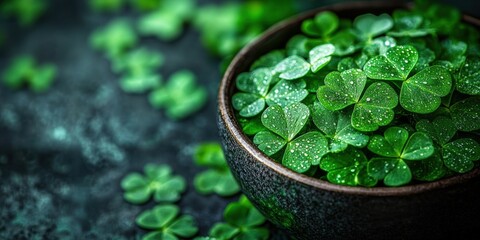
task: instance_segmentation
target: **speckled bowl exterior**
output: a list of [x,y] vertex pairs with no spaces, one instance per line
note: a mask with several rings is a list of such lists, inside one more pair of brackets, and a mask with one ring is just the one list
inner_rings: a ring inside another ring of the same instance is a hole
[[[408,6],[385,1],[374,3],[353,3],[329,6],[300,15],[275,25],[255,41],[244,48],[234,59],[221,82],[218,99],[219,109],[218,124],[222,141],[228,163],[243,192],[268,219],[296,239],[471,239],[480,229],[480,168],[466,174],[434,182],[393,188],[384,187],[368,188],[336,185],[293,172],[272,160],[258,150],[248,137],[242,133],[231,106],[231,97],[234,92],[236,76],[240,73],[246,71],[255,59],[273,49],[283,48],[290,37],[299,32],[301,22],[324,10],[334,11],[341,17],[350,18],[366,12],[377,13],[390,12],[395,9]],[[464,15],[464,21],[480,26],[480,20]]]

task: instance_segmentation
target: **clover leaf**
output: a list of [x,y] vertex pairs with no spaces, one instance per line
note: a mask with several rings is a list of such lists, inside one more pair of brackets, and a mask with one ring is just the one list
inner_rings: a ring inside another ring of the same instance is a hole
[[441,178],[446,175],[447,171],[444,165],[441,154],[436,149],[435,152],[428,158],[421,161],[407,161],[409,167],[414,178],[421,181],[433,181]]
[[453,120],[458,130],[463,131],[474,131],[480,129],[480,112],[478,106],[480,106],[480,97],[476,96],[475,97],[471,97],[458,102],[454,104],[450,107],[450,112]]
[[270,131],[263,131],[256,134],[254,138],[254,143],[265,153],[270,156],[278,152],[286,146],[282,162],[287,167],[298,172],[304,172],[308,170],[311,165],[315,165],[319,163],[320,159],[328,150],[326,138],[321,133],[314,131],[306,133],[296,138],[297,135],[302,129],[308,121],[310,113],[308,107],[301,103],[294,103],[283,108],[277,105],[271,106],[264,111],[262,115],[262,123]]
[[198,232],[198,228],[193,217],[189,215],[178,216],[179,212],[179,208],[175,205],[168,204],[164,205],[159,205],[150,210],[147,210],[141,213],[136,219],[137,225],[145,229],[153,231],[143,236],[141,240],[173,240],[189,238],[194,236]]
[[321,130],[330,140],[329,148],[331,153],[332,151],[334,153],[343,151],[350,145],[359,148],[363,148],[368,144],[369,138],[368,136],[356,130],[351,126],[350,121],[350,116],[343,112],[331,111],[325,108],[321,103],[316,101],[313,105],[312,110],[312,119],[317,128]]
[[418,52],[413,46],[407,45],[403,45],[390,48],[386,51],[385,55],[380,55],[372,58],[367,62],[363,68],[366,74],[369,78],[383,80],[405,80],[414,67],[418,60]]
[[203,143],[196,147],[194,155],[194,160],[197,165],[207,167],[210,169],[208,170],[197,174],[194,179],[194,185],[197,191],[202,194],[208,194],[215,193],[221,196],[231,196],[238,193],[240,191],[240,187],[234,178],[226,162],[221,146],[217,143]]
[[355,186],[359,185],[364,186],[374,186],[377,182],[377,180],[369,176],[368,176],[366,168],[368,162],[366,157],[363,152],[354,148],[350,147],[344,151],[336,153],[329,153],[325,155],[322,159],[320,163],[320,168],[328,172],[327,178],[330,182],[343,185]]
[[458,76],[456,79],[456,86],[458,91],[465,94],[474,95],[480,95],[480,57],[468,57],[465,62],[465,63],[458,74]]
[[95,49],[104,51],[109,58],[114,59],[118,58],[121,54],[125,53],[128,49],[132,48],[138,41],[137,36],[132,27],[128,21],[124,19],[117,19],[112,21],[106,26],[102,28],[97,30],[91,35],[90,42]]
[[269,90],[272,79],[271,72],[268,68],[259,68],[250,73],[242,73],[237,78],[237,88],[244,92],[235,93],[232,99],[233,107],[241,112],[238,113],[244,117],[251,117],[255,116],[265,109],[266,104],[271,105],[277,105],[285,106],[289,104],[302,101],[308,94],[308,90],[305,90],[306,85],[305,81],[301,80],[292,81],[282,80],[275,84],[272,89]]
[[290,80],[297,79],[302,77],[306,75],[310,70],[311,65],[301,57],[294,55],[285,59],[279,63],[275,66],[274,71],[275,72],[280,74],[279,77],[283,79]]
[[224,215],[225,223],[218,223],[214,225],[210,231],[210,236],[215,238],[227,240],[232,239],[242,239],[261,240],[265,240],[269,238],[269,232],[267,228],[262,226],[266,220],[263,216],[250,202],[243,194],[238,201],[228,204],[224,211]]
[[124,6],[125,0],[90,0],[89,3],[90,6],[93,10],[98,11],[107,11],[116,12],[118,11]]
[[330,62],[332,57],[331,56],[335,51],[335,46],[331,44],[324,44],[316,47],[309,51],[309,59],[311,66],[311,71],[315,73],[316,72],[317,72],[324,67]]
[[398,10],[393,12],[394,26],[392,30],[387,33],[387,35],[395,37],[420,37],[435,33],[435,30],[431,28],[427,28],[423,25],[424,21],[423,17],[417,13],[409,11],[403,10]]
[[383,36],[385,37],[379,37],[372,40],[371,43],[364,47],[363,51],[367,56],[372,57],[379,55],[385,55],[387,51],[391,48],[395,47],[397,44],[395,39],[391,37],[387,36]]
[[250,135],[254,135],[258,133],[259,132],[267,130],[261,121],[261,118],[257,116],[258,117],[250,118],[238,118],[239,122],[242,127],[242,130],[245,134]]
[[186,184],[184,178],[180,176],[173,176],[171,168],[165,165],[147,164],[144,168],[145,176],[138,173],[133,173],[129,174],[122,179],[121,184],[122,189],[125,191],[124,198],[127,202],[134,204],[142,204],[147,202],[152,196],[156,202],[174,202],[179,200],[181,193],[185,192]]
[[154,72],[158,67],[162,66],[165,60],[163,55],[160,53],[151,51],[145,48],[140,48],[127,53],[120,58],[114,59],[113,64],[113,71],[117,73],[126,72],[131,75],[137,76],[139,75],[143,75]]
[[3,16],[13,16],[18,19],[20,25],[24,26],[28,26],[32,25],[35,21],[39,19],[46,10],[47,9],[47,5],[46,1],[42,0],[7,0],[0,5],[0,11]]
[[332,34],[338,28],[339,24],[339,19],[336,14],[330,11],[324,11],[319,13],[312,19],[308,19],[303,22],[301,27],[303,32],[311,36],[316,37],[320,37],[325,38]]
[[144,74],[140,75],[127,75],[121,78],[120,82],[120,86],[122,90],[128,93],[143,93],[150,90],[155,89],[161,86],[161,79],[160,75],[152,74]]
[[274,67],[280,62],[286,58],[285,52],[281,50],[274,50],[262,56],[253,63],[252,64],[250,70],[252,71],[261,68],[270,68]]
[[355,17],[353,24],[353,27],[357,33],[360,37],[366,39],[370,39],[381,34],[385,33],[393,27],[393,21],[391,17],[387,14],[382,14],[378,16],[371,14],[366,14]]
[[372,158],[368,163],[367,168],[368,174],[378,180],[383,180],[385,185],[390,186],[398,186],[403,185],[411,181],[412,173],[405,160],[412,160],[416,161],[425,159],[431,156],[435,150],[432,140],[424,132],[415,132],[409,138],[409,134],[406,129],[398,127],[391,127],[384,131],[384,136],[374,135],[370,140],[368,147],[369,150],[374,153],[381,156]]
[[322,86],[318,89],[317,94],[319,100],[327,109],[334,110],[339,110],[357,102],[360,98],[366,83],[366,76],[361,70],[357,69],[351,69],[340,73],[335,71],[329,73],[325,78],[325,86]]
[[42,92],[47,90],[52,84],[55,78],[57,71],[56,66],[51,64],[47,64],[40,66],[37,65],[34,59],[30,56],[20,56],[15,58],[9,67],[5,71],[3,75],[3,82],[9,87],[13,89],[17,89],[25,85],[26,85],[32,90],[36,92]]
[[441,49],[441,53],[438,57],[436,63],[445,67],[452,72],[458,71],[465,62],[466,58],[467,44],[464,42],[456,40],[447,39],[441,43],[442,48]]
[[426,68],[405,81],[403,83],[400,94],[400,103],[402,107],[409,111],[417,113],[430,113],[436,110],[441,105],[441,98],[449,94],[452,88],[452,81],[450,73],[443,67],[438,65],[437,65]]
[[185,70],[181,70],[172,75],[166,85],[158,88],[151,92],[149,98],[151,105],[156,108],[162,109],[166,109],[167,116],[173,119],[179,120],[189,116],[204,106],[208,98],[206,89],[202,86],[198,86],[195,80],[195,75],[189,71]]

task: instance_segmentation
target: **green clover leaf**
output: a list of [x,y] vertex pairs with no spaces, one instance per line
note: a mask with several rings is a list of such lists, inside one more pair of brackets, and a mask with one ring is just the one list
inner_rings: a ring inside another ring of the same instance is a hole
[[89,0],[89,4],[92,9],[96,11],[115,12],[117,12],[123,8],[125,1],[126,0]]
[[458,130],[463,131],[474,131],[480,129],[480,112],[478,106],[480,106],[480,97],[476,96],[477,97],[471,97],[458,102],[454,104],[450,107],[451,116]]
[[394,120],[394,113],[393,109],[398,105],[398,98],[394,89],[386,83],[382,82],[377,82],[369,86],[362,97],[359,102],[355,104],[351,119],[353,127],[362,131],[375,131],[381,126],[385,126]]
[[265,126],[264,127],[261,121],[261,118],[257,116],[258,117],[250,118],[238,118],[239,122],[242,127],[242,130],[245,134],[250,135],[254,135],[262,131],[263,131],[267,130]]
[[360,37],[366,39],[370,39],[381,34],[385,33],[393,27],[393,21],[391,17],[387,14],[382,14],[378,16],[371,14],[366,14],[355,17],[353,24],[353,27],[357,33]]
[[315,165],[319,163],[320,159],[328,150],[326,138],[320,133],[315,131],[306,133],[296,138],[297,134],[302,130],[309,118],[310,112],[307,106],[301,103],[294,103],[283,108],[277,105],[273,105],[266,109],[262,115],[262,123],[270,131],[262,131],[255,135],[254,142],[263,152],[270,156],[281,150],[287,145],[282,162],[287,167],[298,172],[304,172],[308,170],[311,165]]
[[387,35],[395,37],[422,37],[431,34],[435,33],[435,30],[431,28],[427,28],[422,25],[424,21],[423,17],[417,13],[404,10],[397,10],[393,12],[394,26],[393,30],[387,33]]
[[120,86],[122,90],[128,93],[143,93],[153,89],[155,89],[161,86],[161,77],[158,75],[151,74],[147,74],[143,75],[128,75],[121,78],[120,82]]
[[463,138],[451,142],[443,146],[443,156],[445,165],[450,169],[456,172],[460,173],[464,173],[470,171],[474,166],[474,161],[480,160],[480,144],[474,140],[470,138]]
[[224,211],[224,218],[227,223],[218,223],[214,225],[210,231],[210,236],[215,238],[227,240],[232,239],[241,239],[264,240],[268,239],[269,235],[268,229],[262,226],[266,220],[263,216],[250,202],[243,194],[238,201],[228,204]]
[[197,146],[195,150],[194,159],[196,165],[207,167],[210,169],[196,175],[194,179],[194,185],[197,191],[202,194],[208,194],[215,193],[221,196],[231,196],[238,193],[240,191],[240,187],[234,178],[226,162],[221,146],[217,143],[204,143]]
[[137,36],[132,27],[128,21],[124,19],[117,19],[112,21],[106,26],[102,28],[97,30],[92,34],[90,38],[90,42],[93,47],[98,50],[104,51],[109,58],[113,59],[117,58],[135,45],[138,41]]
[[416,161],[425,159],[431,156],[435,150],[432,140],[424,132],[415,132],[409,138],[409,134],[406,129],[398,127],[390,127],[384,132],[384,136],[374,135],[370,140],[368,147],[370,151],[383,157],[375,157],[370,160],[367,166],[367,170],[369,175],[379,180],[383,179],[386,186],[398,186],[403,185],[411,181],[412,173],[405,160],[412,160]]
[[441,104],[441,97],[448,95],[452,88],[452,81],[450,73],[443,67],[438,65],[437,65],[426,68],[405,81],[402,86],[400,94],[400,103],[403,108],[409,111],[422,114],[434,112]]
[[311,71],[315,73],[317,72],[324,67],[330,62],[332,57],[331,56],[335,51],[335,46],[331,44],[324,44],[316,47],[309,51],[309,59],[311,66]]
[[268,68],[259,68],[250,73],[242,73],[237,78],[237,88],[243,92],[236,93],[232,98],[232,103],[234,108],[239,111],[240,116],[245,117],[251,117],[255,116],[264,110],[266,105],[276,105],[285,106],[293,103],[302,101],[308,94],[308,90],[305,90],[306,84],[304,80],[289,81],[285,80],[281,80],[275,84],[269,92],[269,90],[272,79],[271,72]]
[[119,73],[123,72],[127,72],[128,74],[136,76],[154,72],[158,67],[162,66],[165,60],[163,55],[157,52],[153,52],[145,48],[140,48],[127,53],[120,58],[114,59],[112,68],[114,72]]
[[432,122],[426,119],[422,119],[417,122],[416,127],[417,131],[426,132],[434,141],[440,145],[444,145],[450,141],[454,136],[457,131],[457,129],[453,123],[451,118],[443,116],[437,116]]
[[456,79],[456,86],[458,91],[465,94],[474,95],[480,95],[480,57],[468,57],[465,62],[465,63],[458,74],[458,76]]
[[438,57],[436,64],[441,65],[447,68],[451,73],[458,71],[462,67],[466,60],[467,44],[464,42],[456,40],[447,39],[441,43],[442,48],[441,49],[441,53]]
[[432,181],[437,180],[443,177],[447,172],[443,162],[442,157],[439,152],[440,151],[435,151],[430,157],[421,161],[409,161],[407,162],[410,169],[413,177],[421,181]]
[[363,148],[368,144],[369,138],[368,136],[356,130],[351,126],[350,119],[351,117],[343,112],[331,111],[325,108],[321,103],[316,101],[312,108],[312,119],[317,128],[321,130],[330,140],[330,152],[334,153],[343,151],[350,145],[359,148]]
[[162,109],[166,109],[167,116],[173,119],[177,120],[185,118],[197,111],[204,106],[208,98],[206,89],[204,87],[197,85],[194,74],[186,70],[176,72],[172,75],[166,85],[158,88],[151,92],[149,98],[151,105],[156,108]]
[[430,49],[426,47],[417,47],[419,57],[417,63],[412,71],[412,73],[417,73],[422,70],[430,66],[430,64],[434,61],[436,57],[434,52]]
[[179,207],[169,204],[164,205],[159,205],[150,210],[147,210],[141,213],[136,219],[137,225],[145,229],[154,230],[142,237],[142,240],[175,240],[193,237],[198,232],[198,228],[193,217],[188,215],[185,215],[178,217],[179,211]]
[[121,186],[124,191],[124,199],[128,202],[134,204],[142,204],[147,202],[152,196],[156,202],[174,202],[180,199],[180,195],[185,191],[186,185],[184,178],[180,176],[172,176],[172,171],[170,167],[163,165],[147,164],[144,168],[145,176],[138,173],[132,173],[123,178],[121,182]]
[[252,64],[250,70],[251,71],[261,68],[272,68],[276,66],[279,63],[286,58],[285,52],[281,50],[274,50],[262,56],[253,63]]
[[279,63],[275,66],[274,71],[275,72],[280,74],[279,77],[283,79],[290,80],[297,79],[302,77],[306,75],[310,70],[311,65],[301,57],[294,55],[285,59]]
[[42,0],[7,0],[0,5],[0,12],[4,16],[13,16],[17,18],[21,26],[29,26],[31,25],[40,18],[42,14],[46,11],[47,7],[46,1]]
[[3,75],[3,81],[5,85],[13,89],[17,89],[25,85],[35,92],[43,92],[47,90],[52,84],[54,80],[57,73],[57,69],[55,65],[51,64],[46,64],[41,66],[37,66],[34,59],[30,56],[20,56],[15,58],[9,67],[5,71]]
[[336,153],[329,153],[325,155],[322,159],[320,163],[320,168],[328,172],[327,178],[330,182],[343,185],[356,186],[358,185],[371,187],[377,184],[377,180],[371,177],[366,173],[367,159],[363,152],[355,148],[349,147],[344,151]]
[[395,47],[397,44],[395,39],[391,37],[387,36],[383,36],[385,37],[379,37],[372,40],[371,43],[364,47],[363,52],[365,54],[370,57],[373,57],[379,55],[385,55],[387,51],[391,48]]
[[365,86],[366,82],[366,76],[361,70],[357,69],[351,69],[340,73],[335,71],[330,73],[326,76],[324,81],[326,85],[320,87],[317,92],[317,96],[319,100],[327,109],[332,110],[340,110],[346,107],[355,103],[359,100]]
[[330,11],[324,11],[319,13],[312,19],[308,19],[303,22],[301,27],[303,32],[313,37],[320,37],[325,38],[331,35],[338,28],[339,24],[339,19],[336,14]]
[[365,65],[363,69],[368,77],[373,79],[386,80],[405,80],[414,67],[418,60],[418,52],[413,46],[407,45],[403,45],[401,46],[397,46],[390,48],[386,51],[385,55],[381,55],[371,58]]

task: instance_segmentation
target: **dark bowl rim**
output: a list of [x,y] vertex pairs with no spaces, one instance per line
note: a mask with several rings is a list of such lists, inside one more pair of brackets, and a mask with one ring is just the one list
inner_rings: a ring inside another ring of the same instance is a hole
[[[328,5],[301,13],[286,19],[274,25],[265,31],[258,37],[240,50],[229,65],[222,78],[219,87],[217,103],[219,116],[222,123],[238,145],[245,150],[257,161],[281,175],[294,181],[314,188],[318,190],[354,195],[379,196],[401,196],[412,195],[456,185],[469,181],[480,176],[480,167],[469,172],[435,181],[402,186],[398,187],[373,187],[347,186],[335,184],[299,173],[293,171],[276,162],[260,151],[242,131],[237,121],[228,95],[231,84],[235,84],[234,72],[238,64],[244,59],[245,55],[271,36],[287,27],[305,19],[313,17],[316,13],[327,10],[335,12],[347,10],[361,10],[368,11],[369,7],[373,4],[377,7],[388,8],[392,9],[399,8],[411,8],[413,3],[397,2],[393,1],[389,2],[369,2],[362,1],[358,2],[351,2]],[[462,14],[462,20],[473,25],[480,26],[480,19],[471,16],[466,14]]]

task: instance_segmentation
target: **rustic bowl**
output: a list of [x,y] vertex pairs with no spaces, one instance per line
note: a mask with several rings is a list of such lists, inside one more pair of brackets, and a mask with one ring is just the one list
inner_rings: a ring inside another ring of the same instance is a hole
[[[231,102],[231,98],[235,90],[235,79],[238,74],[248,70],[252,62],[260,56],[274,49],[283,48],[290,37],[299,32],[301,22],[324,10],[333,11],[343,18],[351,18],[367,12],[378,14],[400,8],[408,8],[406,4],[387,2],[364,2],[328,6],[293,17],[272,27],[256,40],[241,50],[230,65],[223,78],[219,89],[218,102],[219,111],[218,122],[222,143],[228,163],[243,192],[266,218],[293,237],[299,239],[454,239],[465,238],[480,231],[480,168],[465,174],[433,182],[391,188],[387,187],[377,187],[371,188],[340,186],[291,171],[263,154],[242,131],[235,117]],[[480,20],[464,15],[462,20],[480,27]]]

